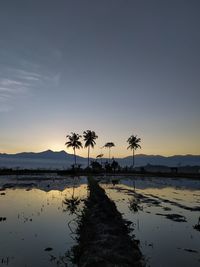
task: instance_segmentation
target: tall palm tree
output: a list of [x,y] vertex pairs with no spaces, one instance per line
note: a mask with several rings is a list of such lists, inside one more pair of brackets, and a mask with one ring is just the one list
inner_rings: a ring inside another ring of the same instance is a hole
[[109,164],[110,162],[110,154],[111,148],[115,146],[116,145],[112,142],[107,142],[104,146],[104,147],[109,149]]
[[132,159],[133,160],[132,163],[132,169],[134,166],[134,155],[135,157],[134,153],[136,149],[140,148],[142,147],[138,144],[142,141],[141,140],[140,138],[137,138],[137,135],[133,136],[135,135],[131,135],[128,139],[127,141],[129,145],[127,148],[127,149],[131,148],[129,149],[133,150],[133,154]]
[[95,139],[99,138],[98,137],[94,131],[88,130],[86,131],[84,131],[83,134],[84,139],[85,143],[85,147],[88,148],[88,167],[89,169],[90,153],[90,147],[94,148],[95,143],[96,145]]
[[71,147],[72,147],[74,152],[74,157],[75,165],[76,167],[76,151],[74,150],[82,148],[82,144],[80,140],[79,140],[81,137],[82,136],[73,132],[71,132],[71,135],[67,135],[66,138],[68,138],[69,141],[68,141],[64,144],[68,147],[66,148]]

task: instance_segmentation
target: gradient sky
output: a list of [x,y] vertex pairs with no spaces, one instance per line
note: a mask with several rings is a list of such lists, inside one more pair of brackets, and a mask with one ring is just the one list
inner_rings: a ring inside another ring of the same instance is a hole
[[[126,149],[127,145],[126,140],[132,134],[137,134],[142,140],[142,149],[136,153],[171,155],[176,154],[200,154],[200,9],[200,0],[194,0],[145,0],[53,0],[13,0],[0,1],[0,140],[0,152],[13,153],[24,151],[65,150],[65,136],[72,131],[80,133],[88,129],[95,130],[99,138],[95,149],[92,153],[93,157],[101,152],[100,147],[110,140],[117,146],[112,150],[115,157],[127,156],[132,153]],[[79,155],[86,156],[86,150],[80,150]]]

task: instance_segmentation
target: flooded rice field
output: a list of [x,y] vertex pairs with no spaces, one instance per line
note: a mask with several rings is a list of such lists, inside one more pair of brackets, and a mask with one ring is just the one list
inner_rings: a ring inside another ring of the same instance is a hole
[[160,267],[191,266],[195,267],[200,266],[200,232],[193,227],[198,224],[200,213],[200,181],[188,179],[154,178],[137,178],[135,179],[122,179],[119,181],[115,179],[111,180],[114,184],[102,184],[108,195],[116,204],[118,209],[126,219],[132,222],[134,229],[133,233],[140,242],[140,248],[146,260],[147,266]]
[[33,176],[32,181],[22,179],[16,182],[15,177],[10,178],[8,182],[5,177],[6,183],[2,184],[3,176],[1,180],[0,203],[0,266],[25,267],[68,266],[64,264],[69,260],[65,257],[65,253],[73,246],[75,242],[73,234],[76,228],[76,224],[74,220],[76,217],[75,208],[71,208],[66,201],[72,199],[80,200],[79,210],[83,204],[81,200],[85,199],[87,192],[86,179],[71,178],[57,181],[49,180],[38,182]]
[[[71,266],[70,260],[66,257],[66,253],[75,243],[76,218],[83,208],[84,200],[87,196],[87,177],[77,178],[63,178],[50,174],[39,176],[16,176],[0,177],[0,266],[21,267]],[[112,200],[116,203],[118,210],[122,213],[124,218],[132,222],[136,239],[140,240],[140,247],[146,261],[146,265],[154,267],[200,266],[200,231],[196,228],[200,215],[200,181],[189,179],[155,178],[142,178],[104,177],[101,181],[101,185]]]

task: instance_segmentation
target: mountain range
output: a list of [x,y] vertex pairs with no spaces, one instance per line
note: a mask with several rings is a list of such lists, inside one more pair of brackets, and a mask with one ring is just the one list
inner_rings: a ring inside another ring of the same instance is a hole
[[[37,153],[31,152],[25,152],[21,153],[13,154],[0,153],[0,168],[6,167],[9,168],[29,168],[34,169],[38,168],[53,169],[65,169],[71,166],[74,162],[74,155],[68,153],[63,150],[58,152],[55,152],[51,150],[41,152]],[[172,167],[183,166],[200,166],[200,155],[176,155],[167,157],[159,155],[151,155],[139,154],[135,156],[135,167],[142,166],[146,166],[147,164],[156,165],[168,166]],[[114,158],[122,166],[131,166],[132,162],[132,155],[124,158]],[[77,156],[77,163],[84,167],[87,166],[87,158]],[[101,160],[104,162],[108,159],[104,158]],[[94,158],[90,160],[95,160]]]

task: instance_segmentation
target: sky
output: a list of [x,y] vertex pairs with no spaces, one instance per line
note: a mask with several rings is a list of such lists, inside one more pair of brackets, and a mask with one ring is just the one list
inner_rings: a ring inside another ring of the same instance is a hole
[[[200,0],[85,0],[21,0],[15,1],[7,0],[0,3],[0,153],[15,153],[25,151],[37,152],[49,149],[57,151],[64,150],[72,154],[72,150],[65,148],[66,135],[72,132],[82,134],[84,130],[94,130],[99,137],[92,156],[102,153],[107,157],[108,151],[100,148],[107,142],[114,142],[115,146],[112,150],[112,155],[116,157],[122,157],[130,155],[131,151],[127,150],[127,138],[133,134],[141,138],[141,149],[136,153],[149,154],[158,154],[168,156],[176,154],[200,154],[200,15]],[[87,156],[87,150],[83,149],[77,152],[82,156]]]

